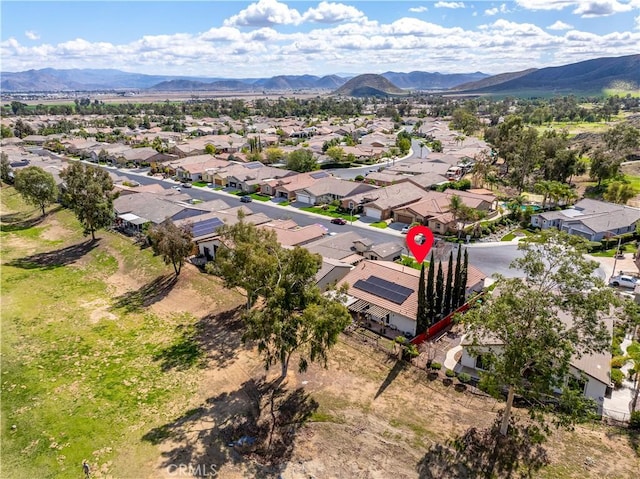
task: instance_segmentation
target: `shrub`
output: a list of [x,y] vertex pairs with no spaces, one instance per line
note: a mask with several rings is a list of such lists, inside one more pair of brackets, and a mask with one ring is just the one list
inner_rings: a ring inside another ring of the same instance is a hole
[[445,373],[447,377],[451,378],[455,377],[455,373],[454,371],[450,369],[446,369]]
[[471,381],[471,377],[470,374],[466,373],[461,373],[458,375],[458,379],[461,383],[465,384],[470,382]]
[[611,363],[611,367],[614,368],[618,369],[622,367],[626,362],[627,359],[623,356],[616,356],[612,358]]
[[622,383],[625,377],[623,372],[619,369],[612,369],[610,375],[615,388],[618,388],[622,386]]
[[631,413],[631,415],[629,425],[630,428],[634,430],[640,430],[640,411],[635,411]]
[[436,362],[432,362],[430,367],[431,367],[432,370],[437,371],[441,370],[442,366],[440,363]]

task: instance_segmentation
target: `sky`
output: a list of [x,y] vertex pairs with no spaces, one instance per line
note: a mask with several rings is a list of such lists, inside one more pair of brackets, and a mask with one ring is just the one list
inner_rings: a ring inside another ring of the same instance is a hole
[[577,0],[445,1],[383,0],[363,1],[287,1],[283,0],[233,1],[204,0],[194,1],[31,1],[1,0],[0,72],[16,72],[32,69],[111,68],[137,73],[225,78],[259,78],[280,75],[318,75],[423,71],[445,73],[480,73],[493,74],[568,64],[594,58],[640,54],[640,0]]

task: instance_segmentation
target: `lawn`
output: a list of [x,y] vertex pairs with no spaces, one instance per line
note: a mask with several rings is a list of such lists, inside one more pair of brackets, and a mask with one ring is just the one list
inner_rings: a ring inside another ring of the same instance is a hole
[[338,207],[331,205],[326,205],[326,207],[319,206],[301,207],[299,208],[300,210],[314,213],[326,216],[335,218],[337,217],[342,218],[348,221],[353,221],[359,218],[355,215],[346,214],[338,211]]
[[252,193],[251,195],[250,193],[251,198],[252,198],[257,201],[265,202],[270,200],[272,198],[269,196],[256,193]]
[[385,221],[381,221],[377,222],[371,223],[368,225],[376,228],[380,228],[383,229],[388,227],[388,223]]
[[[86,459],[95,467],[96,477],[133,477],[158,455],[156,448],[140,438],[143,434],[188,401],[197,388],[204,352],[191,334],[198,318],[179,309],[163,314],[147,308],[154,294],[165,294],[173,281],[170,269],[148,250],[141,250],[129,240],[113,233],[99,232],[99,241],[93,243],[83,238],[77,220],[66,210],[55,211],[41,222],[36,210],[23,204],[12,188],[2,187],[1,192],[3,217],[2,240],[2,315],[2,477],[23,478],[57,478],[78,477],[82,461]],[[128,274],[132,274],[131,291],[114,287],[113,278],[128,282]]]
[[502,241],[506,242],[511,241],[518,236],[522,237],[525,236],[531,236],[533,233],[527,230],[522,229],[518,229],[516,230],[511,232],[501,238],[501,242]]

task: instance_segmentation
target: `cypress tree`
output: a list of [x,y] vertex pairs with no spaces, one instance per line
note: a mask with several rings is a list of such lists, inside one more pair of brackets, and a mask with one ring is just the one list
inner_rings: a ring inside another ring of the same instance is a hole
[[416,322],[416,336],[422,333],[428,328],[427,307],[426,301],[425,282],[425,270],[424,263],[422,263],[420,276],[418,288],[418,304]]
[[465,303],[466,297],[466,288],[468,273],[468,252],[465,248],[464,257],[464,262],[461,274],[460,294],[459,297],[459,306],[461,306]]
[[427,324],[432,324],[434,320],[435,316],[435,304],[434,285],[435,265],[433,252],[432,252],[427,276],[426,289]]
[[436,320],[442,317],[442,310],[444,291],[444,276],[441,262],[439,262],[438,269],[436,277],[435,294],[435,306]]
[[452,295],[453,273],[453,256],[452,252],[450,252],[445,288],[444,296],[443,309],[442,311],[444,316],[448,315],[452,309]]
[[461,270],[461,247],[459,244],[458,247],[457,258],[455,267],[454,280],[452,294],[452,309],[456,309],[458,307],[460,299]]

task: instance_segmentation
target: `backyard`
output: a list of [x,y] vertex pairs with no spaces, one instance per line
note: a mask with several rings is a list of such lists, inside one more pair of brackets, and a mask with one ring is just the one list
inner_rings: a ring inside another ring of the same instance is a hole
[[[313,363],[305,374],[291,372],[283,389],[270,396],[279,424],[268,422],[271,414],[265,391],[277,372],[265,372],[256,350],[241,342],[242,326],[239,315],[245,300],[239,293],[224,289],[220,281],[187,264],[178,278],[156,257],[116,233],[100,231],[96,243],[84,238],[75,218],[66,210],[52,207],[43,221],[32,207],[27,207],[11,187],[0,189],[2,205],[2,406],[2,478],[80,478],[82,460],[90,462],[93,478],[149,478],[190,477],[204,471],[226,478],[266,477],[405,478],[446,477],[457,465],[450,451],[451,441],[471,427],[487,427],[503,404],[480,393],[458,392],[439,379],[430,380],[425,372],[372,348],[370,338],[345,335],[329,355],[327,369]],[[591,424],[572,431],[555,431],[546,447],[551,463],[536,474],[536,478],[569,478],[634,477],[640,464],[635,448],[639,440],[622,429]],[[274,438],[271,456],[241,445],[241,437],[263,438]]]

